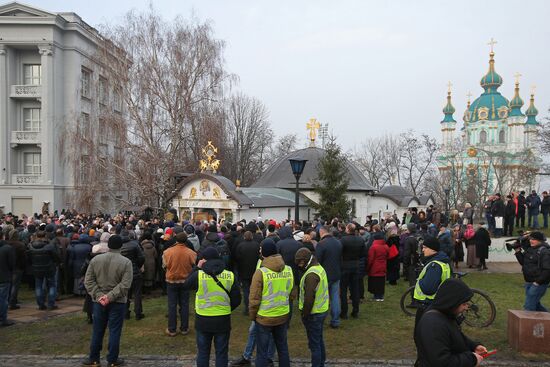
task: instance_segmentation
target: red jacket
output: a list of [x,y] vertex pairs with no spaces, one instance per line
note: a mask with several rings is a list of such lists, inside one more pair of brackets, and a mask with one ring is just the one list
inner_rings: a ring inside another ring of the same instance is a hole
[[367,274],[370,276],[374,276],[381,277],[386,275],[387,269],[387,261],[389,254],[389,247],[382,238],[378,240],[374,240],[370,248],[368,253],[367,268]]

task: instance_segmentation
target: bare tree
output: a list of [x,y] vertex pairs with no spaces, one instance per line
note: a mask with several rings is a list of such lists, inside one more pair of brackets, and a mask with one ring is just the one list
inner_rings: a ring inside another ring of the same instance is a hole
[[354,153],[355,161],[359,166],[366,177],[372,185],[378,189],[388,185],[400,184],[400,175],[399,171],[400,163],[400,149],[399,136],[389,134],[381,137],[377,137],[365,140]]
[[379,189],[387,185],[398,185],[407,187],[415,196],[423,192],[428,173],[435,170],[435,161],[439,146],[436,140],[424,134],[418,136],[412,131],[398,135],[390,134],[366,140],[355,152],[355,161],[361,168],[365,175],[372,185]]
[[436,140],[425,134],[417,136],[410,130],[406,133],[399,135],[400,147],[400,159],[399,176],[404,182],[407,188],[416,196],[422,192],[425,186],[425,181],[427,174],[431,171],[435,170],[435,162],[436,156],[440,148]]
[[271,146],[270,157],[273,162],[274,161],[280,158],[297,149],[298,139],[296,134],[289,133],[282,136],[278,138],[275,144]]
[[235,94],[228,99],[225,115],[225,133],[224,158],[230,163],[223,166],[222,171],[227,177],[233,180],[240,179],[243,185],[248,185],[254,182],[261,174],[265,168],[267,155],[266,153],[269,149],[269,144],[272,133],[269,122],[269,114],[267,109],[259,100],[247,96],[243,94]]
[[[144,13],[129,12],[120,24],[102,29],[105,38],[101,39],[95,61],[102,66],[103,77],[109,82],[113,98],[123,107],[106,114],[105,120],[110,121],[123,118],[124,136],[118,136],[115,143],[118,154],[124,158],[117,167],[117,159],[105,159],[106,170],[119,171],[118,184],[126,186],[132,194],[130,202],[165,207],[167,198],[172,194],[175,186],[175,178],[184,171],[196,170],[201,154],[201,149],[209,139],[221,145],[223,139],[224,121],[223,95],[237,77],[226,72],[223,59],[224,42],[214,38],[211,25],[194,20],[188,21],[179,17],[170,22],[163,19],[151,8]],[[116,137],[115,124],[105,127],[111,135]]]

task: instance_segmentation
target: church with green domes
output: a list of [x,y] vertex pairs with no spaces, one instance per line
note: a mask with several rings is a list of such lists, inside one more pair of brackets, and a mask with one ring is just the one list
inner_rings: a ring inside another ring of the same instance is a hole
[[539,126],[537,119],[538,112],[534,104],[534,90],[532,91],[528,108],[523,112],[524,102],[520,96],[519,74],[515,75],[515,93],[510,101],[497,90],[503,83],[503,78],[495,71],[495,54],[493,50],[494,41],[492,41],[489,57],[489,70],[479,81],[484,92],[472,102],[469,99],[463,118],[463,127],[457,132],[457,123],[453,116],[456,110],[452,104],[450,82],[447,98],[447,103],[443,109],[444,117],[441,123],[442,138],[440,154],[438,158],[438,167],[443,180],[450,190],[454,203],[467,201],[480,203],[488,195],[499,192],[505,195],[512,191],[529,190],[535,187],[540,163],[537,152],[536,139]]

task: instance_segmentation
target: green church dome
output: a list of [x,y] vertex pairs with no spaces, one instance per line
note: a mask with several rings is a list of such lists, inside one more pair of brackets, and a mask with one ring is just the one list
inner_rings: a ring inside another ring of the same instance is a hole
[[451,96],[450,85],[449,87],[447,99],[447,103],[443,109],[444,110],[442,110],[445,115],[444,120],[443,118],[442,123],[451,122],[456,122],[453,117],[454,112],[456,111],[454,107],[451,102]]
[[516,81],[515,88],[515,93],[513,98],[510,102],[509,106],[511,110],[510,112],[510,116],[523,116],[523,113],[521,112],[521,108],[524,104],[524,102],[519,95],[519,81]]
[[536,120],[536,116],[538,115],[538,111],[535,106],[534,103],[534,94],[531,94],[530,103],[529,107],[526,112],[527,118],[526,124],[535,125],[539,124]]
[[502,85],[502,77],[495,71],[494,64],[494,52],[490,52],[489,70],[485,76],[481,80],[481,85],[485,90],[470,106],[468,111],[470,112],[470,121],[488,120],[490,121],[501,120],[507,117],[509,112],[509,101],[496,90]]
[[502,85],[503,81],[502,77],[495,71],[494,64],[494,52],[491,51],[490,56],[489,66],[489,70],[485,76],[483,76],[480,82],[481,86],[485,89],[485,92],[490,92],[495,91]]

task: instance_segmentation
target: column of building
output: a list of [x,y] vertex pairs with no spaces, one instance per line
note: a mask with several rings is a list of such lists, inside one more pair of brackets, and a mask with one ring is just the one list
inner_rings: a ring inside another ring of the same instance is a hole
[[41,55],[41,83],[42,87],[41,98],[41,150],[42,182],[50,185],[54,183],[54,155],[57,145],[53,138],[55,135],[55,127],[54,112],[55,108],[54,99],[54,67],[53,60],[54,50],[53,45],[39,45],[39,52]]
[[7,107],[8,97],[7,93],[8,89],[7,82],[7,49],[4,45],[0,45],[0,171],[0,184],[7,184],[9,181],[9,152],[10,146],[8,138],[8,128],[9,124],[7,120]]

